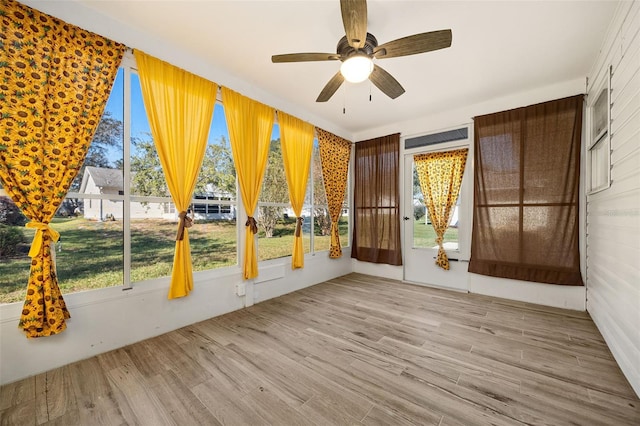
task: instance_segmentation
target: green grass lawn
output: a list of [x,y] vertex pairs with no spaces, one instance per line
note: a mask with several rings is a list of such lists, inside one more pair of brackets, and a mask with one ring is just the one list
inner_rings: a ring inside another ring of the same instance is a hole
[[[121,221],[103,222],[92,221],[81,218],[55,218],[51,225],[62,234],[56,254],[59,285],[63,293],[121,285],[123,281],[123,234]],[[170,275],[174,256],[176,223],[160,220],[133,220],[131,226],[131,283]],[[198,221],[188,230],[194,271],[213,269],[237,264],[236,221]],[[23,228],[28,243],[20,247],[21,255],[12,258],[0,260],[0,303],[9,303],[24,300],[28,280],[30,260],[26,254],[34,234],[33,230]],[[259,260],[290,256],[293,244],[293,228],[289,224],[279,223],[275,234],[279,237],[269,238],[259,238]],[[315,236],[315,251],[329,250],[330,236]],[[340,228],[342,246],[348,245],[347,237],[348,227],[346,223],[341,223]],[[309,233],[305,237],[305,252],[309,252]]]
[[[414,236],[413,247],[418,248],[428,248],[437,247],[435,230],[431,224],[425,224],[424,218],[413,222]],[[443,240],[444,243],[449,242],[458,242],[458,229],[450,227],[445,233]]]

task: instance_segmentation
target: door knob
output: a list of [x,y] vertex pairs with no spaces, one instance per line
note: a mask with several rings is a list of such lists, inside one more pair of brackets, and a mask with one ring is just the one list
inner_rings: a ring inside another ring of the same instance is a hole
[[405,220],[406,221],[410,219],[409,217],[405,216],[404,215],[403,220]]

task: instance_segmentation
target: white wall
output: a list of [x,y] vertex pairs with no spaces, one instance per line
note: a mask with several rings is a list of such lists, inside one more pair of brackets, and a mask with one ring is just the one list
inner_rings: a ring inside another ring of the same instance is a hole
[[640,396],[640,1],[630,2],[621,2],[599,57],[589,77],[589,95],[595,97],[599,91],[601,79],[606,76],[609,66],[613,66],[611,101],[611,187],[595,194],[587,196],[587,308],[625,375]]
[[264,262],[259,265],[260,274],[257,281],[268,280],[255,284],[251,280],[245,282],[247,295],[242,297],[236,295],[236,284],[243,283],[240,267],[194,273],[194,289],[189,296],[179,299],[167,300],[169,278],[162,278],[134,284],[131,290],[115,287],[70,294],[63,296],[72,317],[67,322],[67,330],[60,334],[44,338],[27,339],[18,327],[23,302],[0,305],[0,385],[8,383],[139,341],[232,311],[352,272],[348,248],[339,260],[328,259],[328,251],[306,256],[304,269],[292,271],[290,265],[290,257]]

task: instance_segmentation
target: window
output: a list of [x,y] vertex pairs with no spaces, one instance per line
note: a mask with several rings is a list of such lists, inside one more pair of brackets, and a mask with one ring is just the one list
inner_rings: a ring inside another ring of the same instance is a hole
[[[330,249],[331,239],[331,221],[324,184],[319,146],[317,138],[314,142],[311,164],[309,181],[305,204],[313,213],[313,221],[310,225],[313,236],[312,242],[313,246],[312,251],[326,251]],[[349,186],[347,182],[342,211],[338,223],[341,246],[344,247],[348,246],[349,220]]]
[[[417,171],[414,163],[412,160],[413,176],[413,248],[438,248],[436,241],[436,234],[430,220],[429,214],[426,208],[424,197],[420,184]],[[443,245],[446,251],[459,251],[458,230],[461,198],[459,193],[449,227],[443,236]]]
[[[296,224],[296,218],[289,200],[288,187],[283,162],[279,126],[274,124],[266,168],[259,199],[257,220],[259,229],[258,240],[258,261],[267,260],[291,255]],[[309,252],[310,246],[309,223],[306,219],[303,228],[303,240],[305,253]],[[309,219],[309,211],[305,208],[302,213],[303,217]]]
[[357,143],[355,147],[355,160],[354,177],[355,181],[354,206],[354,221],[353,239],[351,257],[362,261],[402,265],[400,234],[399,193],[399,134],[396,134]]
[[588,157],[588,174],[589,176],[587,184],[590,193],[595,193],[610,187],[610,117],[611,100],[610,99],[611,77],[611,67],[610,67],[605,79],[598,87],[602,87],[594,92],[595,100],[589,104],[588,111],[588,118],[589,122],[588,127],[589,132]]
[[579,170],[583,107],[583,95],[576,96],[474,118],[475,160],[474,214],[469,272],[492,276],[537,282],[565,285],[582,285],[579,265],[578,224]]
[[[276,123],[274,128],[267,166],[258,205],[258,254],[259,260],[266,260],[283,257],[290,256],[293,246],[293,237],[296,226],[296,219],[289,200],[288,190],[282,157],[279,135],[279,129]],[[302,228],[303,236],[304,252],[309,253],[329,250],[331,238],[330,233],[331,225],[324,188],[318,142],[314,140],[309,176],[302,215],[304,222]],[[339,229],[343,246],[348,245],[349,219],[348,191],[346,191],[342,215],[339,221]]]
[[[83,166],[52,223],[62,236],[56,250],[59,285],[63,293],[113,286],[131,287],[132,283],[169,276],[172,268],[179,211],[171,199],[149,127],[133,55],[127,53],[119,70],[104,113]],[[208,145],[195,188],[189,211],[194,218],[194,226],[189,230],[194,272],[238,265],[237,182],[223,105],[217,102],[210,128]],[[259,261],[292,255],[295,218],[290,206],[279,138],[279,130],[276,124],[273,133],[269,161],[260,199],[258,219],[262,221],[259,236]],[[24,237],[12,246],[14,251],[7,259],[3,253],[0,263],[0,303],[24,301],[30,261],[27,255],[33,232],[21,225],[12,227],[11,232],[19,228]],[[305,253],[313,252],[312,231],[317,237],[317,250],[327,250],[329,238],[319,213],[327,202],[313,197],[313,187],[323,187],[319,170],[310,181],[308,199],[303,211],[305,221],[303,229]],[[348,205],[346,197],[344,215],[339,223],[342,234],[348,233]]]

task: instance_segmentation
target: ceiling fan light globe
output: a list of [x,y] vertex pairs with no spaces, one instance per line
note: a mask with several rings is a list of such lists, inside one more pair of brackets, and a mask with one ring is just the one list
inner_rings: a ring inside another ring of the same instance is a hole
[[349,58],[343,62],[340,68],[340,72],[347,81],[353,83],[359,83],[366,80],[370,75],[373,70],[373,62],[369,57],[361,55],[357,55]]

